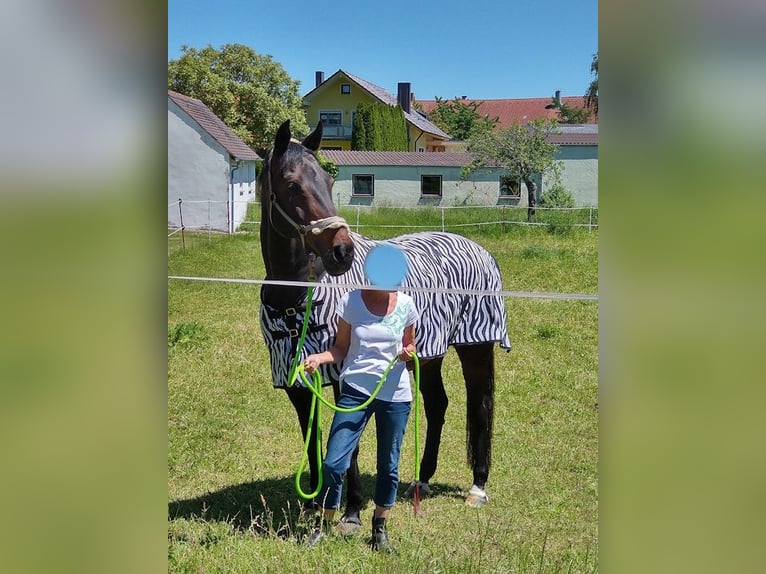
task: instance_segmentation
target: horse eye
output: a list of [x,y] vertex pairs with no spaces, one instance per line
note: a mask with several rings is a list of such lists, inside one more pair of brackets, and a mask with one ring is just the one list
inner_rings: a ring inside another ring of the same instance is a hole
[[296,183],[294,182],[289,182],[287,185],[287,189],[292,193],[296,193],[300,190],[300,186]]

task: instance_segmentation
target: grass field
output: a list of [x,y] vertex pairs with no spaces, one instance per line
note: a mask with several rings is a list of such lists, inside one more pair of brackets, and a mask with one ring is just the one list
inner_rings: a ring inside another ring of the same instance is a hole
[[[296,415],[284,393],[271,388],[267,351],[258,329],[258,286],[171,280],[168,286],[168,567],[170,572],[445,572],[596,572],[598,568],[598,433],[597,350],[598,304],[594,302],[507,298],[506,303],[512,352],[496,351],[496,404],[492,469],[487,486],[490,503],[477,511],[462,503],[472,479],[465,461],[465,395],[457,357],[451,349],[444,362],[444,379],[450,401],[433,495],[422,502],[423,515],[414,519],[411,502],[401,499],[393,509],[388,531],[399,554],[381,557],[366,548],[372,502],[363,511],[364,528],[349,540],[335,536],[312,551],[301,545],[312,521],[301,508],[293,483],[302,445]],[[462,228],[458,231],[485,246],[499,261],[506,290],[519,291],[597,293],[597,231],[487,226]],[[181,249],[178,234],[168,239],[169,275],[251,278],[264,277],[257,233],[228,236],[187,235],[187,249]],[[374,433],[370,428],[362,438],[360,464],[365,492],[371,494],[374,482]],[[405,438],[400,469],[403,491],[415,472],[411,422]],[[363,233],[380,238],[404,231],[369,227]],[[384,221],[407,223],[407,214],[388,214]],[[325,408],[325,437],[332,416]]]

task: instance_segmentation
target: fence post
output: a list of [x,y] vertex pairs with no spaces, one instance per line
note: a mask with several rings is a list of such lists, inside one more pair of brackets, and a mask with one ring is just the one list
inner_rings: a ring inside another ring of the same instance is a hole
[[441,222],[442,232],[444,232],[446,231],[445,224],[445,210],[444,206],[441,206]]
[[184,226],[183,222],[182,205],[182,200],[180,197],[178,201],[179,209],[179,214],[181,231],[182,243],[182,247],[185,251],[185,245]]
[[592,232],[592,206],[589,206],[589,232]]
[[360,206],[357,205],[356,216],[356,232],[359,233],[359,229],[360,211]]
[[211,201],[212,200],[208,199],[208,239],[210,244],[211,238],[211,222],[212,224],[211,215]]

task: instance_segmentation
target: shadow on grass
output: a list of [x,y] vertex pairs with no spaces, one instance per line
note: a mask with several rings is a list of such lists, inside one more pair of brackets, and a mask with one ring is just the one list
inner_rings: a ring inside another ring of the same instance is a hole
[[[168,520],[183,519],[225,523],[235,530],[261,536],[286,538],[292,536],[303,536],[313,523],[313,510],[312,501],[303,501],[295,492],[294,475],[233,485],[194,498],[171,501],[168,505]],[[459,487],[436,482],[430,484],[432,491],[428,498],[446,496],[463,500],[465,492]],[[375,476],[371,474],[361,474],[363,493],[374,493]],[[401,482],[397,503],[410,504],[402,496],[409,483]],[[366,497],[362,505],[362,510],[375,504]],[[307,488],[305,481],[301,487]]]

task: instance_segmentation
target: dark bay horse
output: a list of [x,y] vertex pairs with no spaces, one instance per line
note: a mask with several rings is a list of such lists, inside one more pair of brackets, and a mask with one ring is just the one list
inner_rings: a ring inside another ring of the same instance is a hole
[[[405,235],[387,241],[403,248],[410,269],[401,290],[411,287],[429,288],[435,292],[411,292],[422,318],[416,326],[416,346],[421,362],[420,388],[428,426],[420,474],[423,492],[428,493],[428,482],[436,471],[441,434],[448,403],[440,368],[448,346],[454,346],[461,362],[467,397],[467,455],[473,471],[473,484],[465,503],[479,508],[489,500],[484,489],[490,469],[494,390],[494,343],[510,350],[503,298],[493,294],[502,289],[498,266],[490,254],[478,245],[456,234],[428,232]],[[333,343],[336,324],[334,314],[335,304],[344,291],[321,286],[336,283],[365,284],[363,269],[364,256],[377,243],[352,232],[333,206],[331,192],[334,181],[321,167],[314,157],[322,138],[322,123],[301,142],[291,139],[289,120],[280,126],[259,178],[262,212],[260,235],[267,280],[307,281],[310,274],[316,277],[314,300],[301,360],[309,354],[326,350]],[[261,329],[270,353],[274,387],[284,388],[297,413],[304,438],[309,431],[313,442],[316,438],[317,428],[308,429],[311,392],[299,384],[287,388],[288,370],[297,351],[298,338],[306,308],[307,288],[295,286],[264,285],[261,290]],[[346,511],[341,521],[360,525],[359,512],[363,499],[356,452],[347,475]],[[337,399],[340,365],[323,365],[322,380],[331,383]],[[315,490],[319,476],[313,456],[310,460],[310,487]],[[460,289],[486,291],[488,295],[459,294]]]

